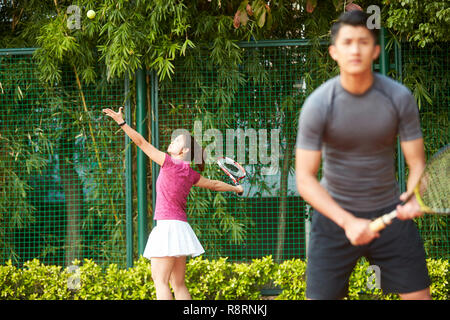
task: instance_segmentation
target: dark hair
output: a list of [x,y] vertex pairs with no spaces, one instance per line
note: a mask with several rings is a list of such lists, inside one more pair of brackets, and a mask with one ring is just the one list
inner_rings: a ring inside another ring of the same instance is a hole
[[197,167],[199,171],[203,171],[205,164],[205,160],[204,162],[205,157],[203,148],[202,148],[191,134],[183,134],[183,135],[185,139],[185,147],[190,149],[186,155],[186,160],[188,160],[192,163],[193,162]]
[[340,15],[337,22],[332,25],[331,30],[331,44],[335,43],[340,28],[344,25],[358,26],[362,26],[368,29],[371,33],[377,45],[378,41],[378,33],[379,33],[377,28],[369,29],[367,26],[367,21],[370,16],[366,12],[358,10],[354,10],[345,12]]

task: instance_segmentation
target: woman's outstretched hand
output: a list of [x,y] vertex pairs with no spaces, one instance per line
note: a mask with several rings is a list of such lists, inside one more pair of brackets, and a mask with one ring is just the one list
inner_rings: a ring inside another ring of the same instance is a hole
[[120,107],[118,112],[116,112],[113,110],[108,108],[102,109],[103,112],[114,120],[119,124],[123,122],[124,122],[122,114],[123,107]]

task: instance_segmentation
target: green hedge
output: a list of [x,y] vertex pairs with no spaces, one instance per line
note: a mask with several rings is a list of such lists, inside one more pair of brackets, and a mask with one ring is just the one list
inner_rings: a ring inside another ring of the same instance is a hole
[[[0,267],[0,299],[27,300],[39,299],[50,300],[60,299],[69,300],[98,300],[107,299],[112,300],[155,299],[155,289],[151,278],[150,263],[146,258],[140,258],[130,269],[120,269],[114,263],[103,269],[91,260],[76,261],[77,269],[43,265],[37,260],[28,261],[23,268],[17,268],[10,262]],[[306,262],[299,259],[292,259],[278,264],[269,256],[261,259],[255,259],[250,263],[233,263],[224,258],[216,260],[206,260],[200,257],[189,260],[186,273],[186,282],[193,299],[208,300],[218,299],[229,300],[257,300],[262,298],[261,289],[268,286],[280,288],[280,293],[275,299],[304,299],[306,286],[305,279]],[[348,299],[398,299],[398,295],[383,295],[379,289],[368,290],[367,283],[370,274],[367,272],[368,262],[360,261],[351,276]],[[431,291],[434,299],[449,300],[450,263],[446,260],[427,259],[427,263],[432,281]]]

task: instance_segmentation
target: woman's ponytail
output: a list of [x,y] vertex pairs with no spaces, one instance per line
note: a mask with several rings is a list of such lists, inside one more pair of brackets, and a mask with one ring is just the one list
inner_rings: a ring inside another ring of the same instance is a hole
[[187,155],[187,159],[195,164],[200,172],[204,171],[205,163],[205,154],[203,149],[198,143],[193,136],[189,134],[190,135],[185,135],[186,147],[190,149]]

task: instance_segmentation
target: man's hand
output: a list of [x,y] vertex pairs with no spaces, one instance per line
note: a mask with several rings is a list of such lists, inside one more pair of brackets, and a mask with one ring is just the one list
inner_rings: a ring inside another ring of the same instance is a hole
[[[420,211],[420,207],[415,196],[413,196],[410,200],[403,205],[398,205],[396,208],[397,214],[397,218],[401,220],[406,220],[415,218],[423,215],[423,212]],[[407,193],[403,193],[400,197],[400,200],[405,201],[407,197]]]
[[355,246],[368,244],[375,239],[379,237],[379,233],[371,231],[369,227],[371,220],[353,217],[346,221],[344,227],[345,233],[351,244]]

